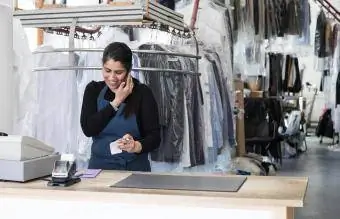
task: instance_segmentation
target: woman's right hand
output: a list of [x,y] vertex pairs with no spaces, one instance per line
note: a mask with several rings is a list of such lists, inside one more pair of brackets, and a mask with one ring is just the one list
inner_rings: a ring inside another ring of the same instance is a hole
[[134,86],[132,77],[129,75],[126,81],[127,82],[122,82],[115,92],[115,97],[113,101],[112,100],[112,104],[116,106],[117,107],[132,93],[133,87]]

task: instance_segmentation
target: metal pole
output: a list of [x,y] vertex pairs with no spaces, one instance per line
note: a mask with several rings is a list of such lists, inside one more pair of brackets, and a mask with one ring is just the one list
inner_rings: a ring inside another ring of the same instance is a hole
[[[57,67],[39,67],[32,70],[35,71],[65,71],[84,70],[101,70],[102,68],[103,67],[92,66],[94,67],[75,66],[61,66]],[[196,72],[183,70],[169,69],[151,68],[146,67],[143,67],[139,68],[132,68],[132,70],[138,71],[142,71],[159,72],[163,73],[167,72],[172,73],[178,73],[194,75],[200,75],[200,74]]]
[[198,9],[199,5],[199,0],[195,0],[194,2],[192,16],[191,18],[190,29],[194,30],[195,29],[195,25],[197,18]]
[[[196,55],[180,53],[168,52],[163,51],[147,50],[132,50],[133,53],[142,54],[150,54],[165,55],[178,56],[192,58],[200,59],[202,57],[198,55],[198,49],[196,45]],[[34,51],[33,54],[46,53],[69,52],[102,52],[105,50],[102,48],[76,48],[72,49],[66,48],[61,48],[59,49],[55,49],[43,51]]]

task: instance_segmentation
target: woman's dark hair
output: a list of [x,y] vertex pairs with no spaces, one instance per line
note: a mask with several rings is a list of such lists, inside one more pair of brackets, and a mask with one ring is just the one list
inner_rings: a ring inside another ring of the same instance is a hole
[[[104,49],[102,60],[103,66],[108,60],[112,59],[112,60],[121,62],[128,74],[131,71],[132,67],[132,52],[130,48],[124,43],[120,42],[115,42],[110,44]],[[135,90],[137,86],[138,81],[134,80],[134,87],[132,92],[127,98],[125,101],[126,104],[123,112],[125,117],[126,118],[130,116],[131,115],[137,114],[139,107],[140,103],[140,99],[138,94]]]
[[122,63],[125,68],[127,72],[130,72],[132,65],[132,52],[130,48],[124,43],[120,42],[116,42],[109,44],[104,50],[102,60],[103,66],[108,60],[113,59],[114,61],[118,61]]

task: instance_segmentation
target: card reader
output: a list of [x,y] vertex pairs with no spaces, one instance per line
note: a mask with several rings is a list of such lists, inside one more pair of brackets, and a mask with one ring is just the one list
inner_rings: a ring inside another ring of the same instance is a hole
[[52,173],[52,180],[48,182],[49,187],[50,186],[59,186],[66,187],[72,185],[81,181],[80,178],[75,176],[77,169],[75,160],[73,155],[71,154],[63,154],[62,156],[61,154],[61,159],[56,161],[54,164],[54,167]]

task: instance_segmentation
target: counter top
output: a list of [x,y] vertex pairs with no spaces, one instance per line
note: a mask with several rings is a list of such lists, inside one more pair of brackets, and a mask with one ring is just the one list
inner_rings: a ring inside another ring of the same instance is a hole
[[[84,179],[79,183],[67,188],[59,187],[48,187],[46,181],[42,180],[37,180],[25,183],[5,182],[0,182],[0,196],[15,197],[40,198],[58,200],[72,200],[104,202],[116,202],[129,204],[170,205],[213,207],[222,208],[227,205],[245,205],[252,206],[256,205],[271,206],[303,207],[304,199],[308,183],[308,178],[300,177],[289,177],[249,176],[238,192],[213,192],[191,191],[167,190],[143,189],[132,189],[112,188],[111,185],[129,176],[130,172],[102,171],[96,178],[88,179]],[[200,174],[200,176],[215,177],[224,177],[214,175]],[[144,173],[147,174],[156,174],[154,173]]]

